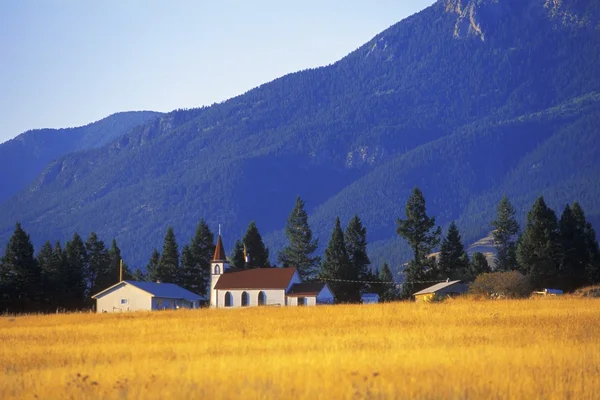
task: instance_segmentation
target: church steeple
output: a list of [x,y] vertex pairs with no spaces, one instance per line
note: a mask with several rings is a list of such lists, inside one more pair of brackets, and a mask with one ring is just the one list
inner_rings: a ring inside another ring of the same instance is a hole
[[211,273],[210,294],[210,298],[211,306],[216,307],[217,305],[217,294],[215,288],[215,286],[221,275],[226,272],[229,268],[229,263],[227,259],[222,240],[219,226],[219,233],[216,244],[212,262],[211,263]]

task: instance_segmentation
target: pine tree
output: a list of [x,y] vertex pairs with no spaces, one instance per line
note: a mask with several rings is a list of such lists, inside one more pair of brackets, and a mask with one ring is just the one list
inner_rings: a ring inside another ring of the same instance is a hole
[[476,252],[472,254],[470,263],[469,264],[469,268],[470,278],[474,280],[478,276],[483,273],[487,273],[492,272],[486,257],[482,252]]
[[147,274],[146,275],[146,279],[151,282],[155,282],[159,279],[158,275],[158,271],[159,267],[158,266],[160,259],[160,254],[156,248],[154,248],[148,263],[146,267]]
[[529,276],[531,283],[534,288],[541,289],[545,287],[552,286],[558,283],[558,275],[562,257],[560,243],[560,237],[556,215],[553,210],[548,208],[542,196],[536,200],[528,214],[526,227],[519,241],[517,248],[517,257],[519,266],[525,274]]
[[346,282],[342,282],[334,281],[337,279],[342,280],[346,280],[350,278],[349,273],[350,269],[349,266],[350,260],[345,245],[344,234],[341,225],[339,217],[337,217],[335,223],[328,246],[325,251],[325,255],[320,276],[323,280],[331,280],[327,282],[334,294],[337,302],[357,302],[360,298],[360,294],[358,300],[356,297],[356,291],[354,285]]
[[105,278],[105,271],[107,270],[110,263],[110,258],[107,250],[106,250],[104,242],[100,240],[95,232],[91,232],[85,244],[88,260],[86,275],[87,286],[90,288],[87,297],[97,293],[107,288]]
[[55,287],[56,279],[56,274],[53,268],[54,264],[53,261],[54,251],[50,241],[46,241],[42,246],[37,256],[37,261],[40,272],[40,291],[41,289],[40,307],[47,309],[51,309],[56,301],[56,294],[57,292]]
[[268,267],[270,266],[269,257],[269,250],[265,245],[257,228],[255,221],[251,221],[241,242],[246,246],[246,253],[248,257],[248,262],[246,262],[246,268],[257,268]]
[[448,278],[452,280],[459,279],[464,279],[468,278],[468,258],[466,254],[460,233],[454,221],[452,221],[449,227],[447,235],[442,241],[437,268],[437,276],[433,278],[443,280]]
[[515,216],[515,210],[508,198],[504,196],[498,205],[497,210],[497,216],[495,220],[490,223],[494,229],[493,234],[493,242],[497,253],[495,258],[496,270],[501,271],[508,271],[516,268],[516,243],[515,239],[519,231],[519,226]]
[[[112,239],[111,246],[108,251],[109,258],[109,262],[106,269],[103,274],[103,286],[108,287],[112,286],[120,281],[121,273],[121,264],[122,260],[121,251],[117,244],[116,239]],[[126,268],[123,263],[123,280],[130,278],[130,274],[126,273]]]
[[[346,249],[350,260],[349,267],[351,269],[348,274],[352,280],[367,281],[370,279],[371,275],[369,268],[370,260],[367,254],[367,234],[366,229],[363,225],[359,217],[355,214],[353,218],[349,221],[344,234]],[[359,292],[367,290],[367,284],[358,284],[357,289]]]
[[404,298],[410,297],[415,287],[412,282],[422,280],[426,277],[426,269],[429,262],[427,257],[431,252],[433,248],[439,244],[441,229],[440,227],[435,227],[435,218],[427,216],[426,211],[426,203],[422,192],[417,187],[413,191],[406,204],[405,210],[406,220],[397,219],[397,233],[408,242],[413,251],[413,259],[408,264],[405,269],[405,283],[403,284],[402,295]]
[[210,280],[210,269],[213,253],[214,255],[214,236],[205,221],[201,220],[198,225],[194,236],[189,246],[185,246],[182,250],[180,280],[183,287],[197,294],[205,296],[208,294],[208,287]]
[[397,300],[399,296],[395,283],[391,284],[388,282],[395,282],[392,272],[387,263],[384,263],[383,267],[379,273],[379,279],[381,283],[381,288],[379,292],[381,302],[388,302]]
[[575,202],[572,207],[573,218],[577,221],[577,225],[583,230],[586,256],[584,261],[585,263],[586,277],[585,284],[594,284],[600,282],[600,252],[594,228],[586,219],[585,214],[579,203]]
[[65,297],[65,307],[72,309],[78,309],[84,307],[86,290],[85,273],[88,258],[86,249],[81,237],[76,232],[70,241],[65,244],[65,255],[67,267],[65,284],[69,289]]
[[238,269],[246,269],[246,261],[244,257],[244,248],[241,240],[237,240],[234,245],[230,258],[231,267]]
[[313,238],[311,229],[308,223],[308,216],[305,210],[305,203],[298,195],[295,206],[288,218],[286,226],[286,233],[289,243],[283,250],[278,253],[278,262],[284,267],[296,267],[300,275],[304,281],[310,281],[315,279],[318,274],[318,269],[320,261],[320,256],[312,256],[318,247],[318,240]]
[[588,250],[585,230],[586,226],[585,216],[583,216],[581,208],[577,204],[578,210],[578,214],[577,219],[568,203],[561,216],[559,223],[559,228],[561,244],[563,251],[560,267],[560,276],[564,290],[571,291],[590,283],[588,279],[589,254]]
[[173,229],[169,226],[164,239],[163,248],[158,265],[157,272],[156,270],[157,279],[166,283],[179,283],[179,253],[178,246]]
[[141,282],[147,281],[147,276],[140,268],[136,268],[133,274],[132,275],[132,280],[136,281]]
[[40,277],[40,270],[34,255],[34,249],[29,236],[22,228],[20,223],[17,223],[14,232],[7,245],[5,253],[1,260],[2,266],[2,284],[4,291],[4,301],[3,308],[11,312],[26,312],[35,311],[39,305]]

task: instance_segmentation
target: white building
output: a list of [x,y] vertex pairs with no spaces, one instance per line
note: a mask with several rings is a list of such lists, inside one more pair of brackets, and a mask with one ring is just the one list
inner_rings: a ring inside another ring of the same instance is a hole
[[92,296],[96,301],[96,310],[98,313],[107,312],[147,311],[154,310],[175,309],[184,308],[195,309],[199,307],[199,303],[203,298],[177,285],[168,283],[141,282],[137,281],[122,281]]
[[303,283],[300,276],[295,268],[263,268],[244,270],[233,270],[227,261],[220,234],[219,234],[211,267],[211,274],[210,301],[211,307],[238,307],[267,305],[286,306],[332,304],[334,300],[333,294],[326,283]]

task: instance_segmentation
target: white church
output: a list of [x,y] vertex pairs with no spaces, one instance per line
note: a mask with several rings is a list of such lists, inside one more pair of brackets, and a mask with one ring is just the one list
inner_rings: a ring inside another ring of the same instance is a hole
[[244,307],[270,305],[277,306],[311,306],[321,304],[333,304],[334,300],[333,294],[326,283],[318,282],[303,283],[301,278],[296,268],[261,268],[245,270],[238,270],[231,268],[226,258],[221,236],[219,234],[211,266],[210,303],[211,307],[219,308],[232,307]]

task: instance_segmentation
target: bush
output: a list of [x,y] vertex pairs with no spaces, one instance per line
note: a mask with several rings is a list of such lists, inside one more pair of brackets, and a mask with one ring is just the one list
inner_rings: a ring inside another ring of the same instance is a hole
[[529,279],[522,274],[516,271],[504,272],[485,273],[478,276],[469,288],[469,292],[475,295],[483,295],[489,298],[521,298],[526,297],[531,293],[531,289]]

